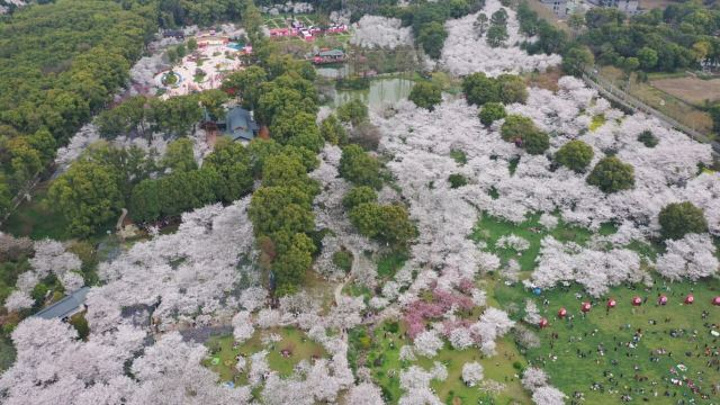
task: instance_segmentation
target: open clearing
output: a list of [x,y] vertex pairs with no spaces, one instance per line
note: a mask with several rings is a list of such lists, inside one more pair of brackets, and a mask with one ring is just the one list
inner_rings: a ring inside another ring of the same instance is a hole
[[704,80],[693,77],[684,77],[680,78],[672,78],[650,81],[651,85],[674,96],[693,104],[700,105],[704,104],[707,99],[711,102],[720,100],[720,79]]

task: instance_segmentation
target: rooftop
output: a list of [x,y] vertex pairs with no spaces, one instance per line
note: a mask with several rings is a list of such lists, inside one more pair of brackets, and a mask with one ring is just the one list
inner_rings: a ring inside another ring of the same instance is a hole
[[45,319],[55,319],[57,318],[62,319],[77,312],[84,304],[87,294],[91,288],[88,287],[82,287],[59,301],[37,313],[35,316]]

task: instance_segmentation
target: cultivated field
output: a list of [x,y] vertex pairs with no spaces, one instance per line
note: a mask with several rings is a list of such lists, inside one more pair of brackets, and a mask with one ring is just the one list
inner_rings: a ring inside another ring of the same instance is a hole
[[650,81],[651,85],[674,96],[693,104],[700,105],[704,104],[707,99],[711,102],[720,100],[720,79],[704,80],[693,77],[683,77],[679,78],[670,78]]

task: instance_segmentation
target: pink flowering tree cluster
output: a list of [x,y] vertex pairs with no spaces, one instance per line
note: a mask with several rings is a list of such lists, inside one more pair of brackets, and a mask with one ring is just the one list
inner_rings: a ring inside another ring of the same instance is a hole
[[404,320],[407,325],[407,332],[410,337],[414,338],[420,333],[425,330],[425,326],[428,321],[439,318],[452,308],[457,308],[463,310],[470,310],[475,306],[471,298],[456,293],[448,292],[437,288],[431,291],[431,296],[427,300],[419,299],[410,304],[406,310],[404,316]]

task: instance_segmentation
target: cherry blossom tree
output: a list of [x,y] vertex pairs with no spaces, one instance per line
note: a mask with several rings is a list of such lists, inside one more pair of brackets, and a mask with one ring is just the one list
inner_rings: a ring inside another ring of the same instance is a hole
[[350,390],[346,399],[347,401],[347,405],[383,405],[384,403],[381,390],[375,385],[372,383],[367,382],[353,386]]
[[663,276],[671,280],[676,281],[686,277],[693,280],[712,276],[716,274],[720,265],[715,254],[715,247],[709,235],[707,234],[688,234],[680,240],[666,240],[666,252],[657,259],[656,267],[658,272]]
[[252,325],[252,321],[250,313],[246,311],[241,311],[236,314],[232,319],[233,331],[233,335],[236,342],[241,343],[252,337],[255,331]]
[[378,16],[364,15],[356,24],[350,43],[361,47],[370,48],[381,48],[394,49],[401,46],[413,47],[413,37],[411,27],[402,27],[401,20],[394,18],[387,18]]
[[484,371],[482,365],[476,362],[468,362],[463,365],[462,372],[462,378],[464,383],[469,386],[473,387],[484,378]]

